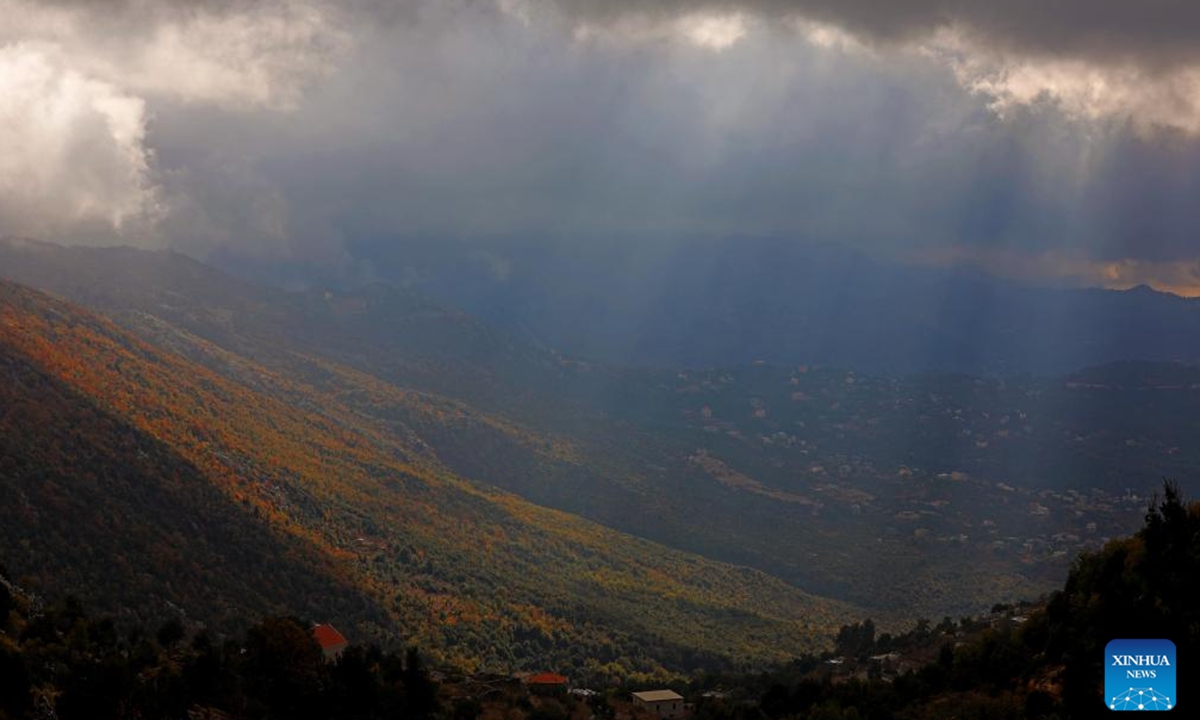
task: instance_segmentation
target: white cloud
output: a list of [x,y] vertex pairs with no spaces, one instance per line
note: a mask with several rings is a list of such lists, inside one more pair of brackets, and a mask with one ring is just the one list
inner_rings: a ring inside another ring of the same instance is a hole
[[307,83],[330,72],[349,45],[349,35],[341,26],[334,5],[312,0],[285,0],[257,3],[155,3],[144,0],[57,5],[25,0],[0,0],[0,16],[6,19],[0,30],[0,45],[9,42],[37,45],[45,54],[56,56],[59,63],[135,93],[164,96],[189,102],[212,103],[228,107],[253,106],[292,107]]
[[93,65],[100,76],[119,78],[130,87],[144,93],[177,97],[188,102],[210,103],[234,108],[247,105],[286,108],[294,107],[307,83],[329,73],[348,43],[347,35],[332,24],[327,13],[312,5],[296,2],[273,8],[268,4],[253,10],[229,14],[201,14],[162,24],[154,29],[148,42],[140,48],[108,57],[103,56]]
[[[611,23],[580,22],[574,26],[574,37],[581,41],[598,39],[619,43],[679,43],[716,52],[726,50],[747,38],[750,30],[750,17],[740,12],[701,11],[675,17],[629,15]],[[525,5],[514,4],[514,0],[500,0],[502,10],[528,24],[531,17]]]
[[746,16],[740,13],[730,13],[728,14],[699,14],[682,17],[678,22],[678,28],[690,41],[699,46],[719,51],[730,47],[745,37],[748,33]]
[[868,48],[856,36],[834,25],[806,20],[799,18],[789,19],[788,24],[808,42],[814,46],[826,49],[833,49],[845,52],[865,52]]
[[1074,58],[1013,55],[988,49],[987,45],[961,28],[942,30],[919,45],[919,50],[930,57],[949,64],[965,89],[989,98],[989,107],[1003,118],[1018,108],[1051,102],[1070,117],[1083,121],[1128,120],[1144,133],[1166,128],[1200,135],[1200,66],[1185,65],[1151,69],[1133,63],[1102,64]]
[[151,180],[152,157],[145,145],[146,117],[144,101],[114,86],[63,67],[37,49],[21,45],[0,46],[0,233],[60,237],[86,233],[100,242],[120,233],[133,237],[144,235],[159,213],[157,192]]
[[32,2],[28,0],[0,0],[0,223],[0,233],[38,235],[78,242],[151,242],[159,233],[156,225],[168,207],[189,207],[192,199],[176,196],[164,203],[160,177],[148,139],[156,103],[166,102],[218,108],[225,111],[285,111],[296,107],[309,83],[330,74],[349,49],[349,33],[341,27],[335,6],[316,0],[281,0],[263,3],[112,1],[104,2]]

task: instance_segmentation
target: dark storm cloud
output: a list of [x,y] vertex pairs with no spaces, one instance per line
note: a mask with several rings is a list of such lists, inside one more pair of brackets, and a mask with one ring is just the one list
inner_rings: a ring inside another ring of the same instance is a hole
[[1002,49],[1052,56],[1073,56],[1104,64],[1130,62],[1152,66],[1191,64],[1200,58],[1200,4],[1186,0],[831,0],[668,0],[652,3],[629,0],[594,2],[589,0],[553,0],[566,15],[579,21],[607,23],[630,17],[661,21],[689,14],[747,12],[769,19],[802,19],[829,23],[880,42],[903,42],[919,39],[939,29],[965,28],[984,41]]
[[813,0],[673,0],[650,4],[632,2],[588,3],[581,0],[556,0],[549,6],[505,0],[525,8],[539,8],[582,30],[627,33],[672,27],[725,36],[726,44],[752,23],[789,28],[818,42],[836,32],[880,53],[918,51],[952,68],[963,88],[989,98],[991,110],[1002,115],[1048,98],[1074,119],[1128,118],[1140,132],[1179,131],[1200,136],[1200,5],[1190,2],[1127,2],[1079,0],[994,2],[990,0],[899,0],[892,2]]
[[1009,243],[1027,247],[1130,246],[1135,251],[1181,250],[1196,221],[1171,181],[1155,184],[1171,211],[1159,224],[1166,237],[1139,239],[1143,250],[1091,219],[1097,212],[1114,219],[1137,209],[1114,202],[1124,177],[1138,162],[1177,176],[1193,172],[1186,155],[1115,126],[1089,136],[1072,129],[1052,106],[1021,112],[1004,121],[987,111],[984,100],[961,93],[951,72],[915,57],[883,59],[814,48],[785,34],[764,34],[718,55],[692,49],[579,48],[554,33],[539,34],[515,24],[457,18],[453,28],[377,48],[353,80],[310,97],[312,113],[338,121],[337,135],[356,139],[278,154],[268,164],[299,208],[327,208],[331,197],[353,208],[342,213],[357,234],[552,235],[584,241],[618,235],[665,238],[769,234],[892,245],[892,243]]
[[[990,262],[1025,276],[1099,278],[1104,272],[1142,277],[1194,259],[1200,216],[1193,208],[1199,165],[1200,94],[1189,92],[1191,6],[1165,3],[1154,12],[1106,3],[1017,3],[857,2],[623,3],[484,1],[423,2],[276,0],[272,3],[0,0],[9,22],[0,29],[0,80],[14,113],[0,113],[0,139],[29,150],[13,172],[13,186],[42,165],[58,163],[48,177],[128,178],[112,192],[123,215],[95,211],[96,187],[80,185],[73,195],[24,189],[0,200],[0,231],[57,233],[57,239],[124,240],[168,245],[201,255],[219,252],[353,265],[348,248],[451,237],[498,269],[510,262],[490,246],[496,239],[525,237],[559,245],[624,241],[662,247],[701,238],[769,237],[842,243],[893,256]],[[34,120],[6,125],[50,87],[79,120],[49,132]],[[154,228],[129,235],[130,217],[146,215]],[[856,41],[821,34],[814,21],[850,33]],[[1177,286],[1195,273],[1171,270]],[[108,235],[90,229],[112,220]]]

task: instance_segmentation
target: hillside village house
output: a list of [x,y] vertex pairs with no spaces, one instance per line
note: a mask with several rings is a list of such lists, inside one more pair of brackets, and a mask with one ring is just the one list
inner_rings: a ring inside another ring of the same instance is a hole
[[531,693],[542,695],[558,695],[566,693],[568,680],[565,676],[550,672],[545,672],[530,676],[526,681],[526,683]]
[[322,649],[326,660],[332,662],[337,660],[348,645],[347,639],[330,624],[318,624],[313,627],[313,635]]
[[670,690],[654,690],[632,693],[633,701],[635,706],[644,709],[658,718],[678,718],[684,714],[684,700],[682,696]]

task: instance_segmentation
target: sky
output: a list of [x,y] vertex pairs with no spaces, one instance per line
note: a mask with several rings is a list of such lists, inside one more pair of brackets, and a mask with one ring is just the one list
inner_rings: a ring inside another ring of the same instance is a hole
[[625,242],[668,245],[724,238],[764,237],[843,244],[874,255],[925,264],[978,266],[1001,275],[1051,284],[1127,287],[1142,283],[1193,296],[1200,290],[1200,4],[1184,0],[875,0],[608,1],[536,0],[0,0],[0,234],[69,243],[118,244],[337,267],[368,263],[354,248],[446,238],[484,252],[515,236],[561,245]]

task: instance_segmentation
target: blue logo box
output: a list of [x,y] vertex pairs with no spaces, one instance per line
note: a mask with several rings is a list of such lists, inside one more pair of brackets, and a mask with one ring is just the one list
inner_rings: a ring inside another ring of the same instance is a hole
[[1170,640],[1156,639],[1116,639],[1108,643],[1105,652],[1105,698],[1110,711],[1163,711],[1173,709],[1176,705],[1176,647]]

